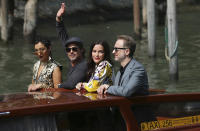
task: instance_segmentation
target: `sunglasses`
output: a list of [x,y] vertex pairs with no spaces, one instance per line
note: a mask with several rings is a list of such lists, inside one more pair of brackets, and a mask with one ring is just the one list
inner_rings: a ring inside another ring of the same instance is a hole
[[115,47],[114,46],[113,51],[118,52],[116,51],[128,49],[129,48],[119,48]]
[[77,47],[74,47],[70,48],[66,48],[66,52],[70,52],[72,49],[72,51],[77,52],[78,50],[78,48]]
[[43,54],[45,50],[46,52],[46,48],[42,48],[38,49],[35,49],[33,53],[34,54],[38,54],[40,52],[41,53],[42,52]]

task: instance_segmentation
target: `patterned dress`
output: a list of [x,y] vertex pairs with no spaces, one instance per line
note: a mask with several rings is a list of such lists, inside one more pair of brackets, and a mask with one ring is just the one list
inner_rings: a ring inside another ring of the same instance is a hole
[[112,65],[107,61],[103,61],[98,65],[97,65],[94,73],[91,77],[89,81],[84,88],[89,92],[94,92],[98,90],[96,89],[98,89],[100,85],[105,84],[113,85],[112,84]]
[[61,67],[61,65],[55,61],[50,57],[49,58],[49,59],[47,63],[42,70],[39,76],[38,75],[38,79],[37,76],[39,67],[41,62],[39,61],[38,61],[34,64],[33,71],[33,80],[34,84],[42,84],[47,85],[42,88],[52,88],[54,87],[52,75],[53,75],[53,71],[55,67]]

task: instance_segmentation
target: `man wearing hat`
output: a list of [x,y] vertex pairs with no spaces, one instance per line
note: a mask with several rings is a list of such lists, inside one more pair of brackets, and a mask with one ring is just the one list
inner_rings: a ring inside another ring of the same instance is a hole
[[65,11],[65,5],[66,4],[62,3],[61,7],[58,11],[56,17],[56,27],[58,35],[62,42],[63,47],[64,47],[68,58],[70,62],[70,66],[69,71],[67,75],[67,80],[66,80],[62,83],[58,85],[59,88],[74,89],[76,84],[79,82],[81,82],[85,81],[86,77],[87,66],[87,62],[84,59],[84,55],[85,51],[83,47],[83,44],[80,38],[76,37],[69,37],[65,29],[64,24],[64,23],[61,18]]

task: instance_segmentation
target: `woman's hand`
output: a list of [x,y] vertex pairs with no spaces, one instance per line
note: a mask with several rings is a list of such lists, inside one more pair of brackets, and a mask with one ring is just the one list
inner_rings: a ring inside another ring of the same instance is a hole
[[28,92],[37,91],[35,90],[41,89],[42,85],[43,84],[30,84],[28,87]]
[[76,89],[80,90],[84,88],[86,83],[79,82],[76,86]]
[[81,90],[83,84],[84,83],[80,82],[76,85],[76,89]]

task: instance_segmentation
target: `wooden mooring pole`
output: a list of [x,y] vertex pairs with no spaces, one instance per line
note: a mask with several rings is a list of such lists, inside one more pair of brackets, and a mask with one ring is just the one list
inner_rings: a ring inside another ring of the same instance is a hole
[[147,25],[147,0],[142,0],[142,21],[144,26],[146,27]]
[[9,33],[8,35],[9,30],[8,32],[9,28],[8,30],[8,0],[1,0],[1,11],[2,9],[1,14],[2,14],[1,17],[1,39],[6,42],[7,40],[8,42]]
[[176,0],[167,0],[167,9],[168,25],[168,52],[170,60],[169,61],[169,71],[170,79],[173,80],[178,80],[178,62],[177,51],[178,47],[177,47],[178,45],[177,40],[178,42],[177,36],[177,32],[176,15]]
[[151,57],[155,57],[156,55],[156,51],[155,36],[155,27],[156,29],[155,22],[155,0],[147,0],[147,17],[148,21],[147,19],[148,23],[147,21],[148,35],[148,55]]
[[133,0],[133,13],[134,17],[133,15],[134,21],[134,30],[137,37],[137,38],[141,39],[141,31],[140,16],[140,4],[139,0]]
[[34,39],[36,31],[37,17],[37,4],[38,0],[28,0],[25,6],[24,21],[23,33],[25,38],[30,42],[32,42]]

